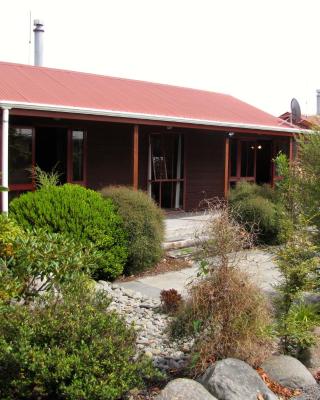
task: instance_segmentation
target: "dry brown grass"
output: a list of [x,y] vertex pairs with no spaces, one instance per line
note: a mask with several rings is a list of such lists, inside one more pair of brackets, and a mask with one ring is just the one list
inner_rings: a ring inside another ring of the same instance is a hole
[[237,268],[238,263],[243,256],[243,249],[251,246],[253,242],[252,235],[232,218],[225,203],[219,202],[210,209],[212,215],[204,235],[205,239],[200,241],[198,254],[205,260],[201,276],[190,285],[188,299],[181,305],[171,326],[172,336],[179,336],[194,335],[196,339],[193,354],[192,374],[196,375],[202,372],[212,361],[228,357],[234,357],[245,361],[254,366],[258,366],[270,353],[272,346],[272,341],[267,333],[272,321],[271,314],[271,307],[265,295],[250,280],[248,275]]
[[196,334],[196,342],[193,350],[194,356],[194,371],[196,375],[202,371],[214,360],[229,357],[234,357],[245,361],[254,366],[258,366],[270,353],[272,341],[267,334],[267,329],[271,322],[270,306],[266,298],[256,286],[250,282],[246,274],[233,267],[222,267],[199,281],[190,287],[188,300],[180,308],[177,314],[177,318],[171,326],[173,334],[180,335]]

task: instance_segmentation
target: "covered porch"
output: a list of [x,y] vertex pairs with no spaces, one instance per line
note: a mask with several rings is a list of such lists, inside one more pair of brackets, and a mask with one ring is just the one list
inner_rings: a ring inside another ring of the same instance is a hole
[[[13,109],[2,111],[2,170],[4,184],[7,175],[9,190],[8,201],[27,190],[35,190],[35,181],[32,172],[35,165],[48,172],[54,170],[59,174],[60,183],[75,183],[97,190],[109,185],[125,185],[146,191],[163,209],[191,211],[201,208],[203,199],[227,196],[228,191],[238,180],[246,180],[252,182],[273,184],[278,178],[273,159],[281,151],[293,158],[293,143],[292,134],[288,133],[249,131],[238,129],[231,131],[214,128],[192,127],[186,124],[172,124],[144,121],[125,121],[114,118],[101,118],[84,115],[65,115],[58,113]],[[6,158],[6,129],[8,137],[7,154]],[[5,119],[6,112],[9,118],[6,128]],[[2,203],[4,210],[6,200]]]

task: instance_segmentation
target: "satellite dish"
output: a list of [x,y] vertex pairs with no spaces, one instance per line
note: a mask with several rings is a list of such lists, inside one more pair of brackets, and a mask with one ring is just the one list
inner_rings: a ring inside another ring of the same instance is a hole
[[291,101],[291,108],[292,122],[296,123],[300,122],[301,118],[301,110],[300,106],[298,102],[294,97]]

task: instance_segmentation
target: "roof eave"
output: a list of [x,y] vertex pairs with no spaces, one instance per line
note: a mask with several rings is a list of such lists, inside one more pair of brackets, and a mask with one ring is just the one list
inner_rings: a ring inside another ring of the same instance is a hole
[[309,130],[297,129],[298,128],[281,127],[243,123],[226,122],[200,119],[190,119],[190,118],[162,115],[139,113],[123,111],[118,111],[102,109],[67,106],[49,104],[24,102],[5,100],[0,100],[0,107],[10,109],[12,108],[19,109],[68,113],[113,117],[142,120],[150,120],[177,123],[183,123],[193,125],[199,125],[219,127],[231,129],[234,128],[253,130],[269,131],[291,133],[296,133],[309,132]]

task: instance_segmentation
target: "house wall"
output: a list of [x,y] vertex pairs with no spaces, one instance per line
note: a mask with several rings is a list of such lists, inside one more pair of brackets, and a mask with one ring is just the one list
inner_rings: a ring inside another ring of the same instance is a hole
[[212,198],[217,196],[224,197],[225,139],[225,135],[217,132],[212,133],[197,131],[199,132],[189,132],[185,133],[185,210],[193,210],[199,208],[202,200]]
[[89,127],[87,131],[87,187],[98,190],[107,185],[128,185],[132,186],[133,179],[132,164],[132,159],[133,155],[132,151],[133,127],[128,125],[99,124],[99,125]]

